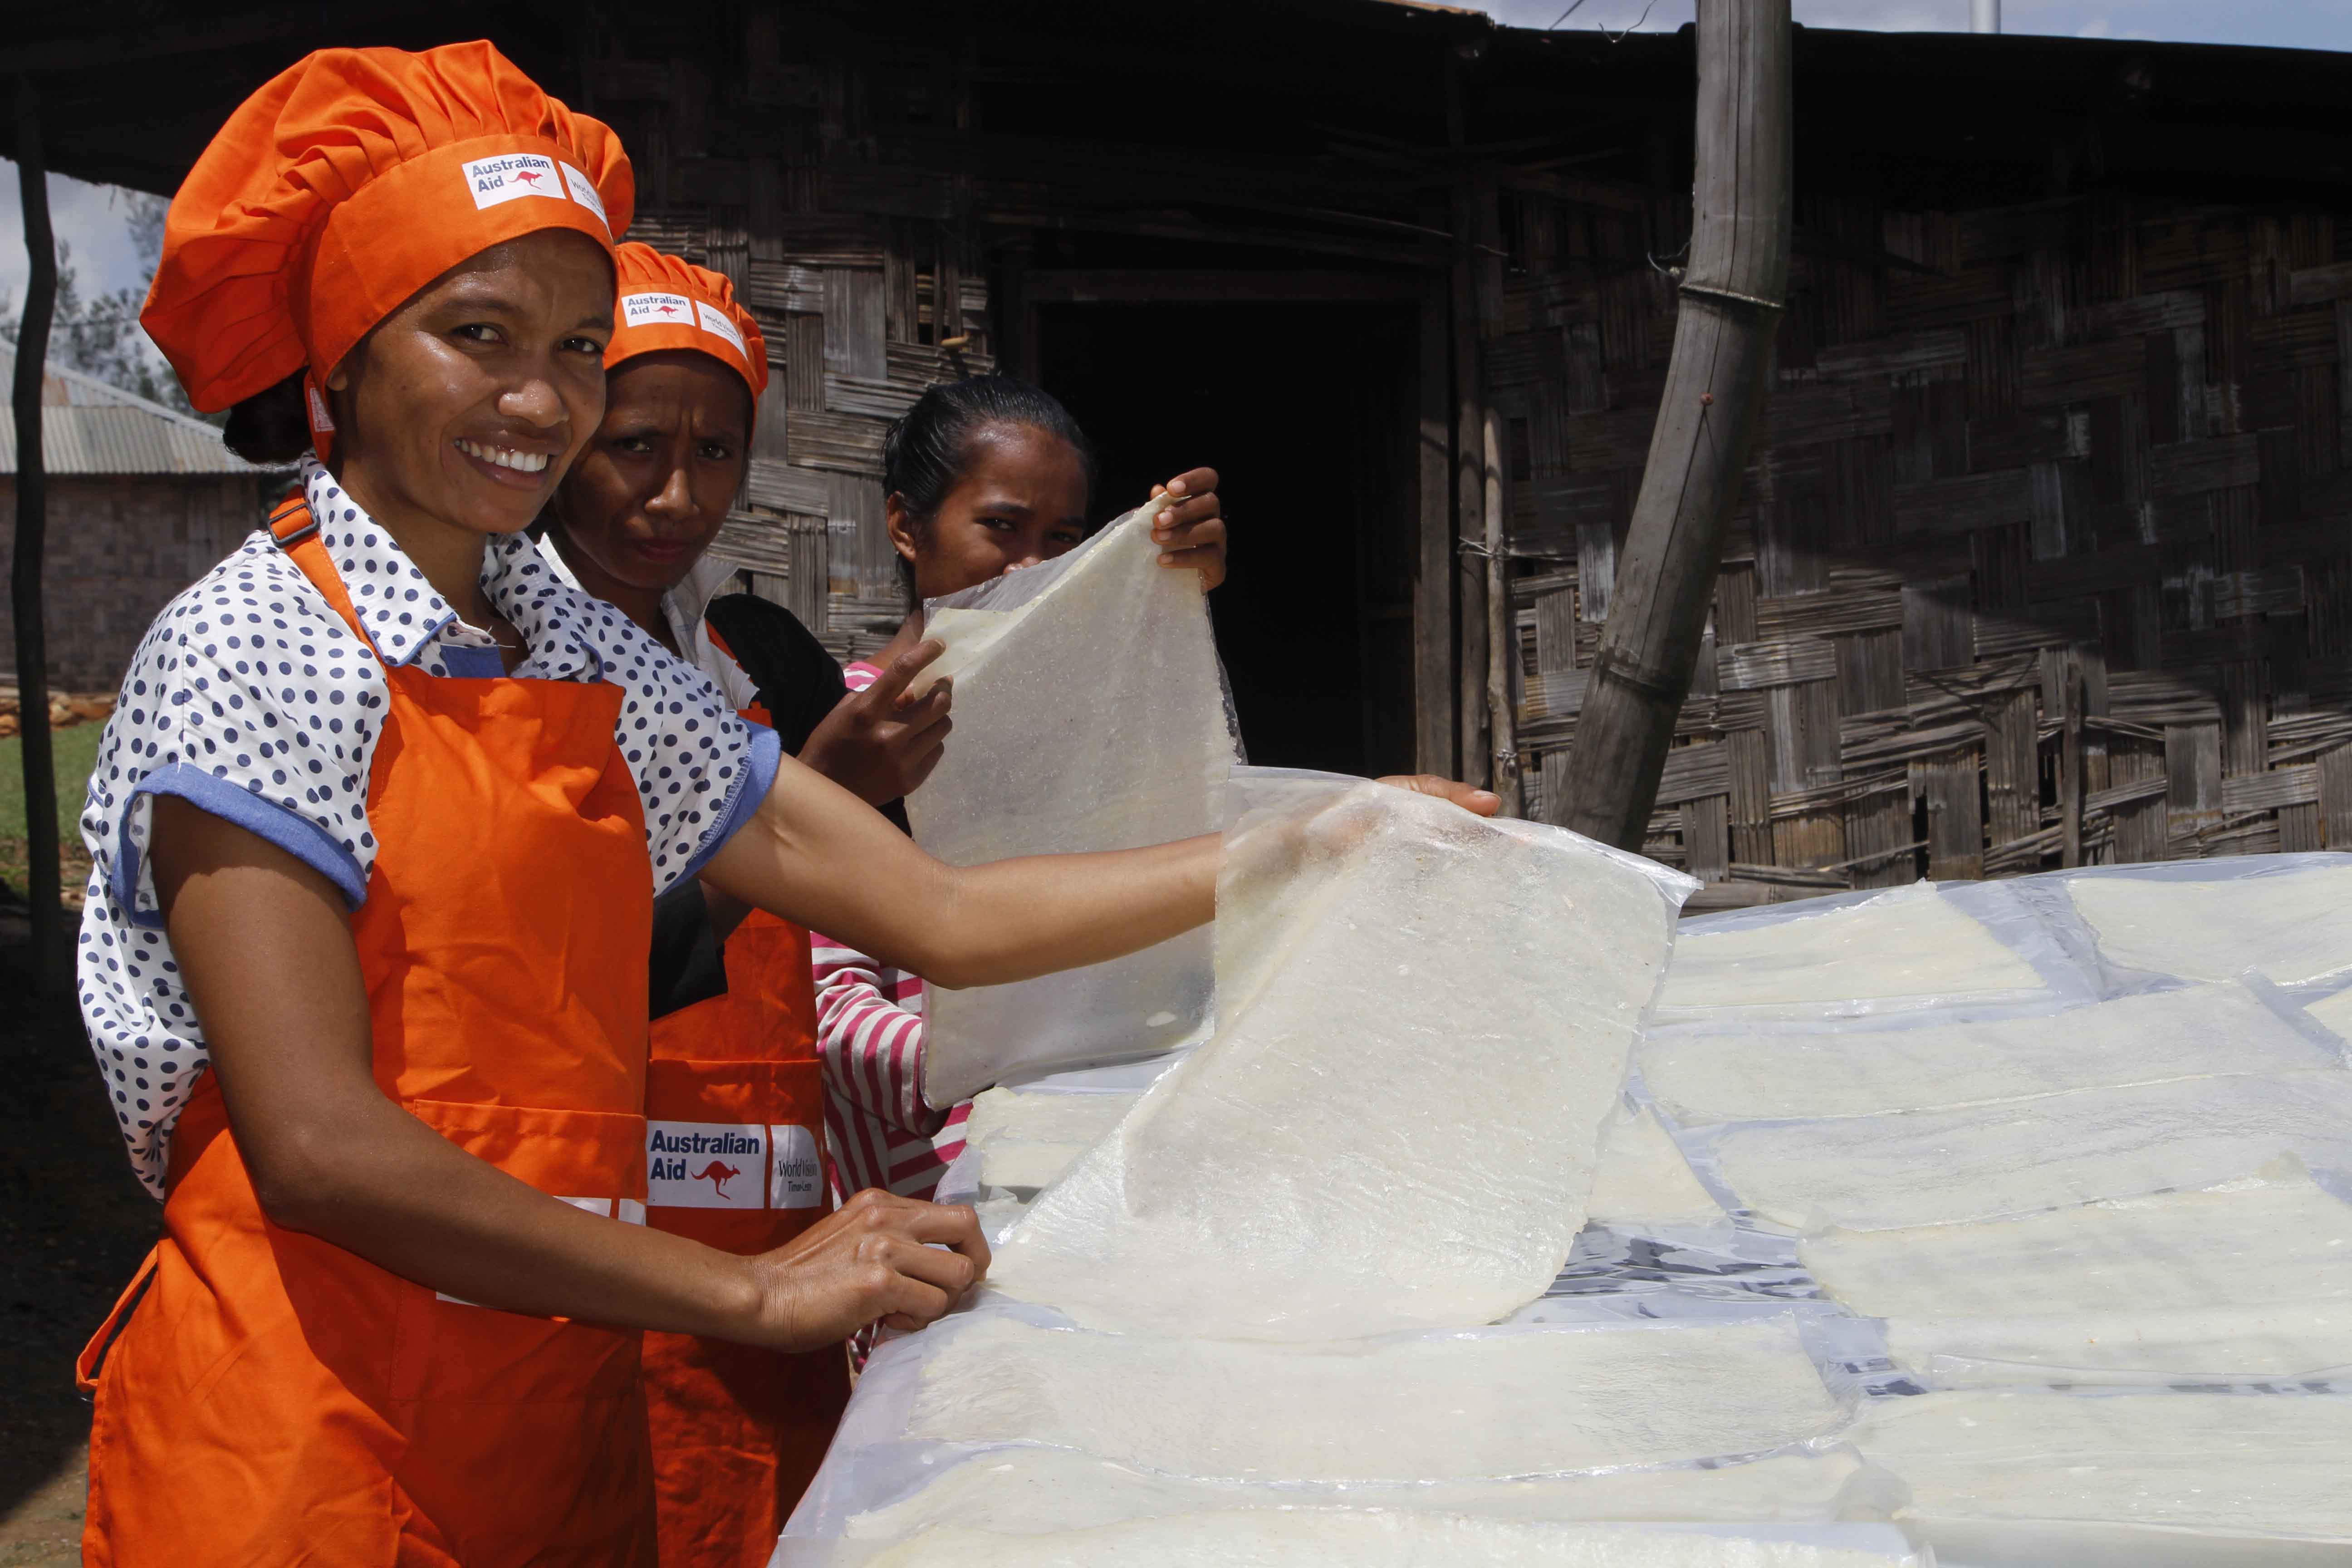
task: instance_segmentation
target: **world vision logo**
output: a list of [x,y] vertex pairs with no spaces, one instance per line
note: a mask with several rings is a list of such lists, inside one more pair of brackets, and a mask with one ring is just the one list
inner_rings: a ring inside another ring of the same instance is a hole
[[770,1136],[766,1125],[648,1121],[646,1156],[648,1205],[652,1207],[760,1209],[767,1205]]
[[519,197],[535,195],[561,201],[566,199],[563,177],[553,159],[535,153],[511,153],[464,163],[461,166],[478,210]]
[[695,322],[695,303],[686,296],[673,293],[650,291],[627,294],[622,297],[624,328],[646,327],[667,324],[691,325]]
[[700,327],[731,344],[739,355],[748,357],[747,344],[734,324],[723,312],[697,300],[696,308]]
[[561,165],[563,180],[573,200],[592,210],[610,234],[610,221],[601,198],[593,182],[580,170],[566,162]]

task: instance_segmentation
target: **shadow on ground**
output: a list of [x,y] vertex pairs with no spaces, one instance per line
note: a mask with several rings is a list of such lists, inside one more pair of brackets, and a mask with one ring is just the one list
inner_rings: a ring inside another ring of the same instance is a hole
[[70,1001],[46,1010],[35,1005],[26,968],[22,906],[0,911],[0,1568],[39,1568],[78,1563],[84,1458],[90,1407],[74,1387],[73,1358],[104,1317],[157,1233],[161,1213],[132,1176]]

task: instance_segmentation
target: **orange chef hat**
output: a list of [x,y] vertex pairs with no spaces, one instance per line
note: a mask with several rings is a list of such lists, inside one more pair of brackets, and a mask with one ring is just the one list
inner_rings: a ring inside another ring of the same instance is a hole
[[744,378],[756,403],[770,379],[764,338],[754,318],[736,302],[729,278],[633,241],[615,248],[618,294],[614,331],[604,360],[608,372],[634,356],[666,350],[691,350],[714,356]]
[[368,331],[442,272],[486,248],[543,228],[573,228],[609,248],[634,215],[634,182],[628,161],[612,130],[547,95],[488,41],[411,52],[389,47],[323,49],[310,55],[258,89],[236,110],[195,163],[168,209],[162,260],[140,319],[201,411],[222,410],[309,366],[313,431],[331,430],[318,387]]

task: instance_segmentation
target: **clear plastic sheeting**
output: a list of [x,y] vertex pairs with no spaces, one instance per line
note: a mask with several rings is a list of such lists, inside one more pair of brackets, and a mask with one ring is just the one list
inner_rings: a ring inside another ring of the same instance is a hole
[[997,1316],[965,1324],[930,1352],[914,1394],[905,1435],[942,1443],[1033,1443],[1071,1448],[1139,1468],[1192,1477],[1308,1482],[1419,1482],[1517,1476],[1761,1453],[1823,1435],[1844,1419],[1787,1314],[1760,1321],[1580,1330],[1507,1330],[1333,1349],[1120,1336],[1038,1328]]
[[2010,1216],[2046,1208],[2226,1182],[2291,1152],[2318,1170],[2352,1170],[2352,1072],[2335,1070],[2187,1079],[2119,1089],[2089,1089],[1969,1109],[1793,1122],[1736,1124],[1722,1133],[1713,1151],[1722,1177],[1749,1207],[1774,1223],[1802,1230],[1822,1227],[1889,1228]]
[[1152,1517],[1085,1530],[1014,1537],[944,1525],[865,1554],[835,1556],[830,1563],[860,1568],[1191,1568],[1212,1563],[1223,1568],[1926,1568],[1926,1561],[1895,1531],[1848,1531],[1852,1545],[1635,1526],[1555,1524],[1430,1513],[1313,1510],[1244,1510]]
[[849,1516],[841,1533],[849,1540],[889,1540],[945,1524],[1017,1535],[1087,1529],[1143,1517],[1255,1508],[1347,1508],[1441,1512],[1556,1522],[1633,1521],[1774,1522],[1818,1522],[1834,1520],[1841,1495],[1861,1468],[1850,1452],[1785,1454],[1747,1462],[1489,1480],[1362,1486],[1267,1485],[1166,1476],[1065,1449],[1012,1447],[982,1451],[932,1479],[908,1497]]
[[1042,1196],[996,1255],[994,1286],[1091,1325],[1208,1337],[1311,1340],[1489,1322],[1537,1298],[1559,1270],[1585,1216],[1601,1123],[1615,1104],[1639,1024],[1662,973],[1688,879],[1558,829],[1477,818],[1444,802],[1375,783],[1320,784],[1242,816],[1229,832],[1219,885],[1220,1026],[1214,1037],[1157,1082],[1128,1119]]
[[[1916,1522],[1952,1559],[1992,1568],[1995,1563],[2076,1564],[2324,1563],[2352,1562],[2352,1485],[2346,1484],[2352,1448],[2352,1397],[2326,1394],[2295,1395],[2158,1392],[2080,1395],[2052,1392],[1945,1392],[1878,1404],[1852,1436],[1864,1458],[1904,1479],[1909,1498],[1896,1518]],[[2036,1531],[2052,1523],[2078,1526],[2069,1531]],[[2287,1550],[2299,1541],[2308,1556]]]
[[2101,958],[2117,969],[2157,973],[2189,980],[2221,980],[2252,970],[2284,986],[2306,982],[2352,968],[2352,860],[2339,854],[2267,858],[2235,878],[2188,877],[2136,868],[2078,876],[2066,884],[2075,912],[2094,931]]
[[2056,1013],[1910,1026],[1779,1033],[1675,1033],[1646,1042],[1639,1056],[1643,1079],[1654,1099],[1685,1126],[1723,1121],[1839,1117],[1962,1107],[2084,1089],[2122,1087],[2201,1076],[2309,1070],[2339,1066],[2339,1052],[2309,1037],[2252,990],[2233,983],[2125,996]]
[[[2047,989],[2047,980],[2032,963],[2008,946],[1951,891],[1923,883],[1853,900],[1787,907],[1784,918],[1765,918],[1754,910],[1696,921],[1682,938],[1659,1006],[1668,1012],[1725,1007],[1864,1011],[1894,1005],[1923,1005],[1955,997],[2030,996]],[[2001,903],[2001,889],[1971,891],[1975,901]]]
[[[1149,531],[1158,500],[1122,518],[1066,555],[930,604],[926,629],[948,647],[929,673],[953,679],[957,737],[927,783],[907,803],[916,837],[931,854],[958,866],[1020,855],[1132,848],[1217,830],[1224,780],[1237,755],[1203,598],[1194,574],[1162,570]],[[1211,1013],[1211,937],[1197,931],[1120,960],[1008,985],[929,993],[925,1092],[940,1108],[1022,1072],[1155,1054],[1201,1036]]]

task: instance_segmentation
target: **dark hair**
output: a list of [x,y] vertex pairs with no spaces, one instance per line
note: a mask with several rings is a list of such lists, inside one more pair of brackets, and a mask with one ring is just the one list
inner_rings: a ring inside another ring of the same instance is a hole
[[[989,426],[1003,424],[1034,427],[1065,439],[1078,454],[1090,493],[1095,477],[1093,451],[1081,427],[1061,403],[1043,389],[1010,375],[984,374],[931,386],[887,430],[883,450],[884,493],[903,495],[908,513],[919,522],[928,522],[964,475],[971,460],[973,443]],[[910,600],[915,590],[912,565],[901,558],[899,571]]]
[[313,438],[303,398],[303,374],[299,372],[278,384],[236,403],[229,412],[222,440],[233,452],[250,462],[265,466],[279,466],[294,462],[311,447]]

